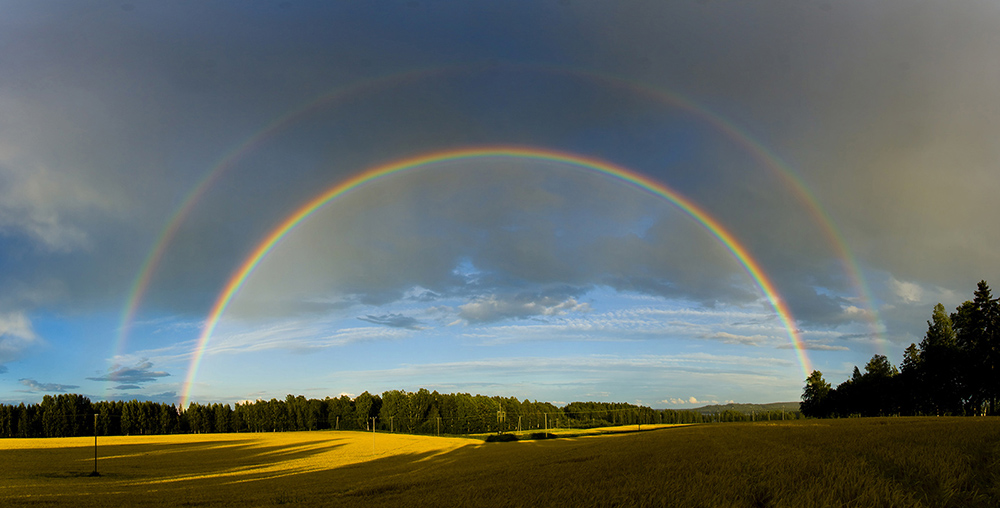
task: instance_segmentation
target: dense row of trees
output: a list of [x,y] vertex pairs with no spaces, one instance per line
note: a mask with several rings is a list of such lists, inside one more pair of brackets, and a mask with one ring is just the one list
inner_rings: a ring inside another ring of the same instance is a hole
[[964,302],[950,316],[939,302],[935,307],[926,333],[920,344],[912,344],[906,349],[899,370],[885,356],[875,355],[868,363],[863,374],[855,367],[851,378],[834,388],[824,380],[820,371],[815,371],[807,378],[800,409],[806,416],[829,417],[895,415],[1000,415],[1000,302],[992,297],[990,288],[985,281],[980,281],[973,300]]
[[421,389],[415,392],[392,390],[376,396],[366,392],[352,399],[345,395],[338,398],[312,399],[289,395],[283,400],[258,401],[245,403],[204,405],[192,403],[181,413],[176,406],[146,401],[108,401],[92,402],[84,396],[74,394],[46,395],[40,404],[0,405],[0,437],[57,437],[94,435],[95,415],[98,435],[113,435],[230,432],[266,432],[332,429],[351,430],[371,430],[397,432],[435,434],[460,434],[560,428],[576,428],[653,423],[694,423],[714,421],[743,421],[797,417],[795,413],[760,413],[753,415],[730,411],[707,415],[688,410],[655,410],[648,407],[622,403],[576,402],[561,408],[550,403],[461,393],[443,394]]

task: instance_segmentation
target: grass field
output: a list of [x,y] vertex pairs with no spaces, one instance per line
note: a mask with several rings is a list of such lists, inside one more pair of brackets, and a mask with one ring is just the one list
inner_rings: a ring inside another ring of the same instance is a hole
[[357,432],[314,432],[263,434],[222,434],[99,438],[99,477],[86,476],[93,470],[93,438],[0,440],[0,506],[274,506],[279,505],[392,506],[1000,506],[1000,418],[886,418],[682,426],[594,436],[579,435],[539,441],[488,443],[472,439],[383,434],[373,434]]

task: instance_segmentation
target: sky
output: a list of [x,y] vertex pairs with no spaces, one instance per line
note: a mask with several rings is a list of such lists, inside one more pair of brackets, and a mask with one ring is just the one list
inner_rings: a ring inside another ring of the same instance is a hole
[[309,2],[305,1],[27,2],[0,0],[0,321],[0,403],[38,402],[44,394],[81,393],[91,398],[206,403],[420,389],[508,396],[563,404],[580,400],[630,402],[660,408],[799,400],[807,372],[815,368],[836,385],[878,353],[899,365],[904,347],[921,340],[936,302],[951,310],[971,297],[979,280],[1000,284],[1000,228],[995,227],[1000,180],[1000,5],[992,1],[713,1]]

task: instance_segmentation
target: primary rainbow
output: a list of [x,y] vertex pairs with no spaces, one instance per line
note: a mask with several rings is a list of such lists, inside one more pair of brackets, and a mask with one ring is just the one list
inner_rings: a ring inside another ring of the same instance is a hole
[[489,146],[462,148],[428,153],[373,167],[333,186],[306,203],[276,226],[252,251],[228,280],[211,309],[198,340],[190,362],[179,405],[182,410],[188,404],[199,365],[215,327],[231,301],[258,264],[282,238],[304,220],[332,200],[360,186],[399,172],[448,161],[504,157],[541,160],[561,163],[614,177],[668,200],[700,223],[734,255],[750,276],[760,287],[786,329],[799,360],[804,376],[808,376],[812,369],[796,325],[787,305],[780,296],[773,283],[743,245],[718,221],[694,203],[665,185],[635,172],[602,160],[564,152],[528,147]]
[[[665,105],[683,110],[713,127],[739,145],[781,179],[797,196],[829,242],[858,293],[880,353],[887,354],[887,342],[884,336],[884,327],[878,315],[875,300],[858,263],[834,222],[802,180],[786,162],[731,120],[673,91],[661,89],[631,79],[573,68],[519,64],[504,64],[509,69],[552,74],[559,74],[600,83],[606,86],[622,89]],[[179,228],[211,186],[248,153],[278,132],[315,110],[357,95],[378,91],[434,76],[476,72],[484,68],[459,66],[407,70],[403,72],[365,79],[335,88],[280,115],[222,157],[184,198],[168,220],[142,264],[130,290],[121,314],[121,321],[113,348],[114,358],[122,355],[140,304],[149,287],[152,277]]]

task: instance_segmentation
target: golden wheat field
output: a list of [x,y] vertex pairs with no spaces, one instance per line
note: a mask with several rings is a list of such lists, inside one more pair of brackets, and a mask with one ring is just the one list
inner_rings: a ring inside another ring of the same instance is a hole
[[225,434],[113,437],[99,438],[98,477],[87,476],[94,469],[94,438],[0,439],[0,506],[278,506],[982,506],[1000,506],[1000,418],[889,418],[656,427],[602,435],[572,435],[550,440],[490,443],[464,438],[331,431],[266,434]]

